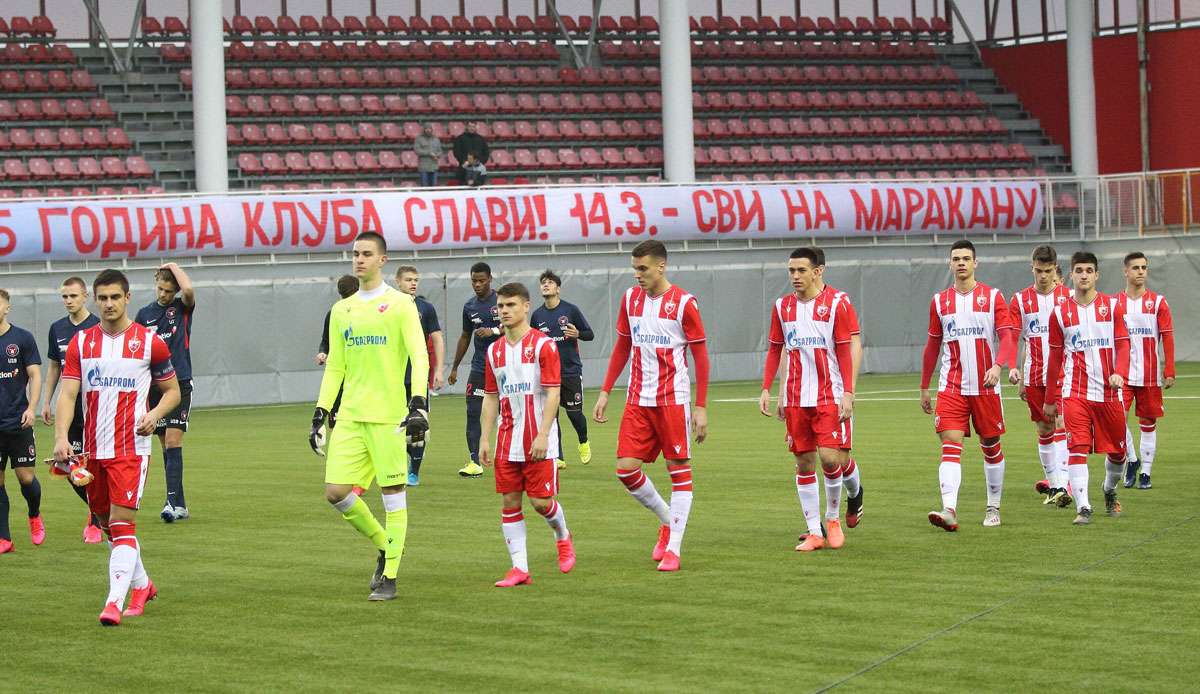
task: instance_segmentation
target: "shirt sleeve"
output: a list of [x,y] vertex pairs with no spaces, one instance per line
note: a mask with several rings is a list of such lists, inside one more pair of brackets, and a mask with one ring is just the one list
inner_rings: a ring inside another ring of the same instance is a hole
[[545,340],[539,354],[540,376],[542,387],[555,387],[561,385],[561,367],[559,354],[557,348],[552,340]]
[[628,291],[622,297],[620,306],[618,312],[616,330],[619,335],[630,336],[631,332],[629,323],[627,302],[628,296]]
[[1164,333],[1173,332],[1173,322],[1171,312],[1166,300],[1161,299],[1157,313],[1157,323],[1159,332]]
[[1020,294],[1014,294],[1008,306],[1009,320],[1010,324],[1015,327],[1023,330],[1023,321],[1020,298]]
[[850,335],[856,335],[861,334],[861,330],[857,315],[857,312],[852,303],[847,300],[845,303],[848,323],[847,323]]
[[428,335],[441,330],[436,310],[430,303],[422,303],[421,319],[422,327],[424,334]]
[[590,340],[594,335],[593,330],[581,310],[576,305],[572,310],[572,322],[581,333],[580,337],[584,340]]
[[78,345],[78,334],[69,342],[66,354],[63,361],[62,379],[81,380],[81,366],[80,355]]
[[706,341],[706,337],[698,308],[698,303],[694,297],[688,301],[683,310],[682,323],[685,337],[689,343]]
[[1004,298],[1002,293],[996,289],[994,305],[994,320],[997,331],[1008,329],[1012,329],[1020,325],[1020,321],[1013,321],[1010,307]]
[[835,344],[850,343],[852,333],[850,329],[851,323],[849,316],[853,311],[848,301],[841,301],[835,313],[833,329],[833,335]]
[[59,347],[52,328],[48,332],[47,353],[47,358],[58,362],[62,362],[64,357]]
[[462,313],[462,332],[467,333],[473,332],[474,328],[470,320],[467,308],[465,304]]
[[23,362],[25,366],[38,365],[42,363],[38,347],[32,333],[28,333],[25,339],[26,344],[23,353],[24,353]]
[[931,300],[929,312],[930,320],[929,319],[928,335],[939,339],[943,337],[942,325],[940,317],[937,310],[936,301],[936,297]]
[[156,381],[163,381],[175,377],[175,371],[172,363],[170,350],[162,338],[155,334],[152,338],[150,363],[152,379]]
[[778,311],[778,305],[772,307],[770,318],[770,323],[768,333],[768,340],[770,344],[777,344],[782,345],[785,341],[782,325],[782,321]]
[[[328,346],[327,359],[319,390],[317,407],[328,411],[333,409],[333,405],[343,385],[345,373],[344,348],[345,339],[333,339]],[[332,335],[342,336],[342,312],[331,312],[329,328]]]
[[488,394],[498,394],[498,388],[495,376],[491,362],[490,354],[491,350],[489,348],[485,357],[484,380],[484,392]]

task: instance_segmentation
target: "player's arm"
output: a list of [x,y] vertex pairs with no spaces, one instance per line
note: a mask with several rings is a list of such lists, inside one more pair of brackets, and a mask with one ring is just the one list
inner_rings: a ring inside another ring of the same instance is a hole
[[593,410],[593,420],[598,423],[606,423],[608,419],[606,413],[606,408],[609,395],[629,359],[632,348],[631,334],[624,296],[618,312],[616,329],[617,335],[602,388],[596,399]]
[[1108,380],[1108,386],[1115,390],[1121,389],[1128,378],[1130,363],[1130,340],[1125,319],[1125,312],[1120,303],[1114,302],[1113,314],[1115,361],[1114,371]]
[[491,448],[491,441],[496,429],[499,407],[498,387],[490,360],[485,360],[484,387],[484,397],[480,417],[481,433],[478,446],[478,455],[480,463],[486,467],[494,464]]
[[1049,353],[1047,357],[1046,392],[1043,413],[1047,420],[1053,422],[1058,417],[1058,404],[1061,393],[1062,372],[1064,359],[1064,333],[1058,315],[1058,310],[1051,312],[1049,320]]
[[992,387],[998,385],[1005,366],[1012,365],[1015,361],[1017,345],[1017,334],[1011,321],[1009,307],[1000,292],[996,290],[993,303],[994,323],[999,345],[995,361],[991,367],[986,371],[983,383],[984,387]]
[[323,325],[321,338],[319,343],[318,350],[315,360],[318,365],[322,365],[326,363],[328,357],[329,345],[329,334],[330,320],[332,309],[325,314]]
[[[330,416],[330,412],[344,383],[345,373],[344,340],[331,340],[325,368],[320,385],[317,403],[312,417],[309,438],[310,447],[319,455],[324,455],[324,427]],[[331,315],[330,328],[336,336],[342,334],[340,315]]]
[[57,360],[51,359],[47,366],[47,372],[44,387],[45,400],[41,410],[41,415],[43,422],[47,425],[52,424],[51,402],[53,398],[54,392],[58,384],[61,371],[61,366]]
[[[580,341],[592,341],[595,337],[594,331],[578,307],[574,307],[572,311],[571,321],[567,328],[573,329],[574,335],[566,335]],[[566,329],[563,334],[567,334]]]
[[161,269],[166,269],[171,271],[175,278],[180,290],[179,294],[182,302],[189,310],[195,307],[195,297],[194,286],[190,278],[184,270],[176,262],[170,262],[161,266]]
[[1008,308],[1010,325],[1017,326],[1017,344],[1014,359],[1009,370],[1009,384],[1018,385],[1022,383],[1022,378],[1021,369],[1017,366],[1021,363],[1021,349],[1023,340],[1020,340],[1022,329],[1024,322],[1021,307],[1019,294],[1014,294]]
[[445,356],[445,348],[444,333],[440,329],[429,334],[429,337],[432,343],[434,361],[432,366],[434,389],[439,390],[444,386],[445,382],[444,366]]
[[769,318],[768,345],[762,378],[762,386],[759,401],[761,414],[768,417],[772,416],[770,405],[770,390],[778,375],[784,344],[784,337],[777,309],[773,307]]
[[456,347],[455,355],[448,378],[449,385],[454,385],[457,380],[457,370],[467,351],[470,345],[472,335],[474,330],[464,305],[462,317],[462,329]]
[[75,405],[80,389],[80,381],[78,376],[65,375],[62,381],[56,408],[56,415],[54,420],[55,436],[54,456],[56,460],[63,461],[67,460],[73,452],[69,439],[69,429],[74,413]]
[[706,337],[698,307],[698,302],[693,298],[683,307],[682,326],[685,337],[688,341],[693,360],[696,383],[696,395],[691,420],[696,442],[701,444],[707,437],[708,429],[706,405],[707,390],[709,382],[710,368]]
[[40,401],[42,382],[40,363],[35,362],[26,365],[28,396],[28,405],[21,418],[21,428],[31,428],[35,423],[37,416],[37,405]]
[[839,406],[839,418],[843,421],[849,420],[853,415],[856,372],[851,341],[851,330],[857,330],[857,319],[852,317],[853,310],[848,301],[842,301],[834,318],[834,332],[835,350],[844,391],[842,401]]
[[549,433],[557,417],[560,400],[561,374],[560,359],[557,348],[552,341],[546,339],[540,349],[538,357],[541,383],[547,396],[537,434],[531,448],[530,455],[535,460],[543,460],[547,458]]
[[170,350],[159,336],[155,335],[151,339],[150,371],[153,382],[159,389],[161,396],[158,405],[142,416],[136,427],[137,433],[144,436],[153,434],[158,421],[165,417],[181,403],[181,390],[170,357]]
[[1163,387],[1168,389],[1174,386],[1176,378],[1175,349],[1173,323],[1169,307],[1165,299],[1161,299],[1160,305],[1157,317],[1158,327],[1163,346],[1164,356],[1164,382]]
[[428,384],[430,367],[425,340],[425,334],[421,324],[419,314],[414,303],[411,307],[406,304],[403,310],[397,313],[400,321],[399,331],[411,368],[412,398],[420,397],[424,401],[428,395]]
[[920,399],[922,410],[927,414],[933,414],[932,398],[929,392],[929,388],[933,372],[941,351],[943,338],[941,321],[936,308],[936,298],[930,303],[930,318],[927,341],[923,355],[920,388]]

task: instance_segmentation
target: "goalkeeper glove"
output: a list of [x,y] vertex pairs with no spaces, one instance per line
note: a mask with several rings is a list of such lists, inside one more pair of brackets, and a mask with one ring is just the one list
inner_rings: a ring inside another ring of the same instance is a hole
[[420,396],[415,396],[410,399],[408,415],[401,424],[405,431],[406,445],[420,449],[425,446],[429,428],[427,404],[425,398]]
[[331,418],[329,411],[323,408],[317,407],[314,411],[309,438],[310,446],[317,455],[325,456],[326,432],[326,420]]

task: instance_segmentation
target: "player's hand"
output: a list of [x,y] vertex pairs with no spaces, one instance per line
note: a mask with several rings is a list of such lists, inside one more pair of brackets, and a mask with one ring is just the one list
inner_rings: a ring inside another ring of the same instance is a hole
[[925,414],[932,415],[934,411],[933,407],[932,398],[929,391],[923,388],[920,392],[920,405]]
[[142,436],[148,436],[154,434],[158,422],[160,418],[151,411],[143,415],[138,421],[136,428],[136,433]]
[[1023,401],[1027,401],[1027,392],[1026,387],[1022,384],[1018,384],[1018,397]]
[[708,434],[708,426],[706,408],[697,406],[692,409],[691,423],[695,440],[698,444],[704,442]]
[[546,433],[539,433],[535,438],[530,449],[530,455],[533,460],[545,460],[548,448],[548,437]]
[[986,387],[993,387],[999,384],[1001,376],[1002,369],[999,364],[995,364],[985,372],[985,377],[982,384]]
[[314,360],[317,365],[325,365],[328,357],[326,353],[322,352],[321,353],[317,353]]
[[446,386],[446,380],[444,372],[440,370],[434,375],[432,386],[433,390],[437,391],[440,390]]
[[568,323],[563,329],[563,333],[564,337],[571,339],[578,339],[580,333],[576,326],[573,324]]
[[73,454],[73,450],[71,444],[67,439],[63,438],[64,439],[56,439],[54,450],[54,457],[57,462],[66,462]]
[[1173,377],[1165,377],[1163,387],[1164,389],[1168,389],[1172,388],[1175,384],[1176,378],[1172,376]]
[[32,428],[37,419],[37,415],[35,413],[33,404],[30,404],[22,414],[21,419],[21,428],[24,429]]
[[786,421],[786,415],[784,406],[781,400],[777,400],[775,415],[777,419],[782,422]]
[[322,408],[316,407],[312,419],[312,426],[310,430],[309,441],[310,446],[316,455],[325,456],[326,434],[325,424],[330,417],[329,411]]
[[1118,390],[1123,388],[1125,381],[1123,377],[1120,374],[1114,373],[1109,376],[1108,384],[1111,389]]
[[608,392],[601,391],[596,399],[593,410],[593,420],[597,423],[601,424],[609,422],[606,414],[606,410],[608,399]]
[[457,380],[457,373],[456,369],[452,369],[449,374],[447,381],[450,386],[456,385]]
[[428,412],[428,406],[425,398],[420,396],[414,396],[410,399],[408,415],[401,424],[404,430],[407,445],[416,448],[423,448],[426,443],[427,434],[429,429]]
[[48,402],[42,409],[41,416],[43,423],[49,426],[53,424],[53,415]]
[[1016,368],[1009,369],[1009,382],[1013,385],[1017,385],[1021,380],[1021,374],[1020,370]]
[[483,467],[487,468],[491,467],[493,463],[492,454],[490,448],[490,444],[487,436],[481,436],[478,449],[478,458],[479,462]]
[[771,417],[772,415],[770,404],[771,398],[770,392],[767,388],[761,391],[759,400],[760,412],[764,417]]
[[855,398],[854,393],[844,393],[839,409],[839,421],[846,421],[852,418],[853,414]]
[[491,337],[495,335],[493,328],[482,327],[474,330],[474,336],[480,338],[484,338]]
[[1057,421],[1058,413],[1058,408],[1056,404],[1045,403],[1043,407],[1043,414],[1046,421]]

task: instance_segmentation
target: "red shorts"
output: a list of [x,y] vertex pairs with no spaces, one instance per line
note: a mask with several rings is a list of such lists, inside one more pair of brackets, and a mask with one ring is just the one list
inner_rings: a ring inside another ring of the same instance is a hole
[[1126,430],[1125,421],[1125,411],[1121,402],[1113,401],[1095,402],[1079,398],[1068,398],[1062,402],[1063,414],[1068,437],[1067,444],[1069,449],[1085,446],[1093,453],[1107,453],[1124,455]]
[[1135,415],[1140,418],[1157,419],[1165,416],[1163,405],[1162,387],[1158,386],[1124,386],[1123,391],[1123,400],[1127,412],[1136,398]]
[[144,487],[150,456],[139,456],[131,458],[100,460],[89,460],[87,468],[94,478],[86,488],[90,510],[96,515],[109,516],[111,504],[136,510],[139,506],[140,500]]
[[495,488],[498,493],[510,493],[525,492],[529,497],[548,498],[558,494],[557,468],[555,460],[529,461],[510,461],[498,458],[495,462]]
[[970,434],[969,425],[973,425],[975,431],[981,438],[992,438],[1002,435],[1005,431],[1003,408],[999,393],[988,393],[972,396],[949,390],[938,393],[935,410],[935,432],[941,432],[955,430]]
[[1045,403],[1046,387],[1042,386],[1025,386],[1025,400],[1030,412],[1031,421],[1036,422],[1047,422],[1043,408]]
[[643,406],[627,402],[618,433],[617,457],[638,459],[644,462],[653,462],[661,452],[665,460],[690,460],[690,405]]
[[845,450],[850,450],[852,441],[852,420],[841,421],[839,417],[839,408],[835,404],[816,407],[784,407],[784,411],[789,451],[797,455],[813,451],[818,447]]

